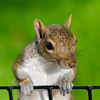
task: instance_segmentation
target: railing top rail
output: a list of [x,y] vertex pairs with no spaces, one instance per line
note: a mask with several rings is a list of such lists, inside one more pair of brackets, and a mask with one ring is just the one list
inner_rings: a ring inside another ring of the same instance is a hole
[[[93,86],[89,85],[87,86],[73,86],[73,89],[89,89],[87,88],[96,89],[100,89],[100,86]],[[47,88],[55,89],[59,89],[59,86],[49,85],[47,86],[35,86],[32,88],[37,89],[49,89]],[[15,89],[20,89],[20,86],[0,86],[0,89],[6,89],[10,88]]]
[[[100,86],[73,86],[73,89],[86,89],[88,92],[88,100],[92,100],[92,90],[95,89],[100,89]],[[48,94],[49,100],[53,100],[52,95],[52,89],[59,89],[59,86],[54,86],[50,85],[52,86],[34,86],[33,89],[47,89],[48,90]],[[14,89],[20,89],[20,86],[0,86],[0,89],[4,89],[8,90],[9,94],[9,99],[12,100],[13,100],[13,96],[12,91]]]

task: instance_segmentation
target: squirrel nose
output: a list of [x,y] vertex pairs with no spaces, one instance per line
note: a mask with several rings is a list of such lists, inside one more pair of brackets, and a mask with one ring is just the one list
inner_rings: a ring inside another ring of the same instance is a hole
[[70,68],[72,68],[76,66],[77,65],[77,61],[76,60],[74,61],[70,61],[68,65],[69,65]]

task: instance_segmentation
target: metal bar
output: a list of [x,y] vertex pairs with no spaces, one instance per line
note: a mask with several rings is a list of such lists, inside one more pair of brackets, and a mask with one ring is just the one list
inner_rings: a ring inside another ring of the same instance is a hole
[[[92,87],[92,89],[100,89],[100,86],[73,86],[73,89],[87,89],[88,87]],[[52,86],[34,86],[34,89],[48,89],[48,87],[51,87],[53,89],[59,89],[59,87],[58,86],[54,86],[50,85]],[[14,89],[20,89],[20,86],[0,86],[0,89],[8,89],[10,87]]]
[[52,87],[50,87],[47,89],[48,91],[49,100],[53,100],[52,97]]
[[[92,90],[95,89],[100,89],[100,86],[73,86],[73,89],[86,89],[88,92],[88,100],[92,100]],[[48,92],[49,100],[53,100],[52,95],[52,89],[59,89],[59,87],[57,86],[35,86],[32,88],[37,89],[44,89],[48,90]],[[12,100],[13,100],[13,96],[12,91],[14,89],[20,89],[20,86],[0,86],[0,89],[4,89],[8,90],[9,94],[9,99]]]
[[92,86],[93,89],[100,89],[100,86]]
[[13,100],[12,89],[14,88],[12,86],[8,86],[7,91],[8,89],[9,95],[9,99],[12,100]]
[[92,86],[88,86],[87,91],[88,89],[88,100],[92,100],[92,91],[93,87]]
[[90,89],[88,91],[88,100],[92,100],[92,93]]
[[[55,85],[54,87],[52,86],[34,86],[34,89],[47,89],[48,90],[48,94],[49,100],[53,100],[52,97],[52,89],[54,89]],[[57,87],[56,87],[57,89],[59,88]]]

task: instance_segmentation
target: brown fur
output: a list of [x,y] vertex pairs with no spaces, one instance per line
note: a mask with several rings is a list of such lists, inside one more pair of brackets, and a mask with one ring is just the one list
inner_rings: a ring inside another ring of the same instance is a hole
[[[44,26],[42,22],[38,20],[35,20],[34,22],[34,26],[36,33],[36,38],[30,43],[29,43],[18,57],[15,62],[13,66],[13,70],[16,77],[22,84],[23,85],[27,85],[25,84],[31,83],[29,77],[26,77],[28,75],[23,75],[25,76],[24,78],[18,73],[18,69],[19,71],[21,65],[23,64],[25,60],[33,58],[35,58],[35,54],[38,54],[36,55],[40,56],[49,61],[59,65],[62,66],[63,63],[63,66],[67,67],[67,69],[72,68],[72,69],[74,73],[71,77],[71,78],[67,80],[66,79],[63,81],[73,81],[75,77],[77,72],[75,67],[74,69],[74,67],[77,63],[76,58],[76,39],[74,35],[70,32],[69,28],[71,21],[71,15],[65,25],[60,25],[56,24]],[[53,46],[54,49],[52,50],[47,50],[46,45],[47,42],[50,42]],[[75,100],[72,97],[68,100]],[[24,74],[24,72],[22,73]]]
[[[55,61],[59,60],[66,65],[66,60],[69,60],[69,62],[73,63],[74,60],[76,63],[76,57],[75,59],[76,51],[76,40],[75,36],[71,33],[67,27],[63,25],[50,25],[46,26],[46,32],[45,34],[44,32],[45,36],[44,38],[42,42],[42,39],[38,49],[40,54],[45,58],[51,60],[51,57],[53,61]],[[52,53],[47,51],[46,46],[45,48],[46,43],[49,39],[51,43],[52,43],[54,47],[54,51]],[[53,42],[51,42],[52,39]]]
[[30,81],[29,82],[28,78],[24,78],[22,82],[23,85],[25,85],[29,83]]

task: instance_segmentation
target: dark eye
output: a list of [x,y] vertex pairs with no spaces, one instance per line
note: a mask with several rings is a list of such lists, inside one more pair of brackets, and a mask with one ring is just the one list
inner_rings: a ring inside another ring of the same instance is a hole
[[46,43],[46,48],[49,50],[53,50],[54,49],[52,44],[49,42]]

